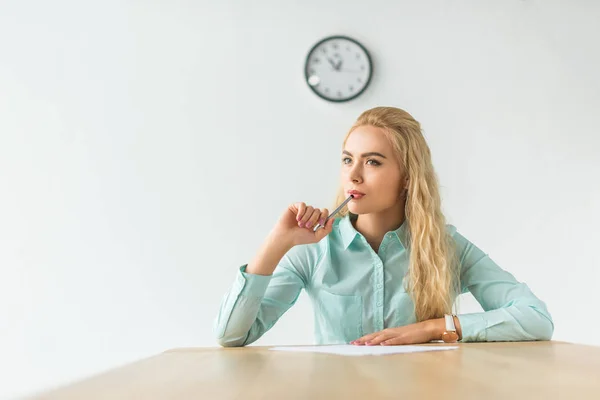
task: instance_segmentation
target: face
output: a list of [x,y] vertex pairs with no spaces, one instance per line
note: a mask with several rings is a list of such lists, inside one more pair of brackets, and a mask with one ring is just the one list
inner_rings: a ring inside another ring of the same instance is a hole
[[346,197],[353,193],[354,199],[348,203],[348,210],[355,214],[361,214],[380,213],[400,206],[404,200],[403,195],[406,184],[405,172],[394,155],[394,149],[381,128],[370,126],[360,126],[351,133],[346,142],[342,155],[341,181]]

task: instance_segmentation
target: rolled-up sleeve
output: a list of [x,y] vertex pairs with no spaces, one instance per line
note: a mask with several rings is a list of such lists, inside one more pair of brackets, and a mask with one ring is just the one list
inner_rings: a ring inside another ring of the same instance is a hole
[[257,340],[272,327],[277,321],[289,308],[295,304],[302,290],[306,287],[307,278],[307,267],[313,260],[315,250],[306,246],[296,246],[284,256],[271,276],[254,275],[245,272],[247,265],[242,266],[237,272],[233,285],[223,298],[220,310],[214,323],[213,329],[218,342],[222,346],[228,347],[245,346]]
[[513,341],[550,340],[555,326],[544,302],[535,296],[527,285],[516,280],[514,276],[501,268],[486,254],[466,239],[454,229],[453,236],[457,244],[458,256],[461,268],[461,284],[463,293],[470,292],[481,305],[484,312],[458,315],[462,332],[462,341]]

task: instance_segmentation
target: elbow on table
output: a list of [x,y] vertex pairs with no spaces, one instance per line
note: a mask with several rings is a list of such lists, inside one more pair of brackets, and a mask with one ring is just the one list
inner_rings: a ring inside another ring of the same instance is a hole
[[544,320],[544,322],[539,324],[539,326],[535,328],[532,333],[536,340],[545,341],[551,340],[554,330],[554,324],[549,320]]
[[228,333],[227,330],[224,334],[216,336],[217,343],[222,347],[243,347],[253,342],[248,340],[249,332],[243,334],[237,333],[239,334],[233,334],[233,332]]
[[244,347],[245,345],[243,338],[232,338],[225,336],[224,336],[220,338],[217,338],[217,343],[222,347],[227,347],[225,348],[234,347]]
[[539,311],[534,307],[531,307],[532,311],[537,314],[537,318],[531,318],[532,323],[527,324],[526,330],[529,335],[531,335],[533,340],[546,341],[551,340],[554,330],[554,324],[551,317],[547,314]]

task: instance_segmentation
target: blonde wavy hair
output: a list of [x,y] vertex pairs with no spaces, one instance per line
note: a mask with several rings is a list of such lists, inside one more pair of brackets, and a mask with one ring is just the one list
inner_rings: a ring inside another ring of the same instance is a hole
[[[407,278],[404,285],[413,300],[417,322],[442,317],[446,313],[451,313],[454,300],[459,293],[459,280],[458,265],[454,249],[454,241],[447,231],[445,218],[441,210],[441,202],[438,185],[438,180],[433,167],[430,150],[422,133],[420,124],[408,113],[402,109],[390,107],[376,107],[362,113],[346,135],[343,146],[352,132],[358,127],[368,125],[382,128],[394,148],[398,161],[408,175],[408,189],[405,206],[405,213],[408,225],[407,235],[410,259]],[[346,199],[344,188],[340,186],[336,200],[336,208]],[[346,206],[340,212],[341,217],[351,213]]]

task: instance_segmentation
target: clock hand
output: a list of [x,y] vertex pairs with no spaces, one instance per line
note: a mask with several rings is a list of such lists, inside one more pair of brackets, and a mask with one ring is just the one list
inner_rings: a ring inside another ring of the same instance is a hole
[[329,63],[330,63],[335,70],[337,70],[336,66],[331,58],[328,58]]

